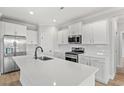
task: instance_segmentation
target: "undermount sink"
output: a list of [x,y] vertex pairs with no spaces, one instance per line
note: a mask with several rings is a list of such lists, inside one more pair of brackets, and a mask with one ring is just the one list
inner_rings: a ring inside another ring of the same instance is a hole
[[44,61],[50,60],[54,59],[46,56],[42,56],[44,57],[38,57],[38,59]]

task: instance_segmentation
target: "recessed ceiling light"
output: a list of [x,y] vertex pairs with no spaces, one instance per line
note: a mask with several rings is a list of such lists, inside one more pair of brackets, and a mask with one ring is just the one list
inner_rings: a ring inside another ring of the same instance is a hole
[[56,86],[56,82],[53,82],[53,86]]
[[56,22],[56,19],[53,19],[53,22]]
[[34,12],[32,11],[29,12],[30,15],[34,15]]

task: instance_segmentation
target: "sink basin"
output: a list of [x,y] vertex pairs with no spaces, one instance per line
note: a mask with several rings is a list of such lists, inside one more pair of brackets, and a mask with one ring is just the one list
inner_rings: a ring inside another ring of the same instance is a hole
[[43,61],[51,60],[54,59],[46,56],[42,56],[44,57],[39,57],[37,58]]

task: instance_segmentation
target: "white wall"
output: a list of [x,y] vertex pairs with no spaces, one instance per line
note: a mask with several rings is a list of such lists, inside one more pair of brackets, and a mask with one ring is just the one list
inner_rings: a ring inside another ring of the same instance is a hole
[[[118,38],[119,36],[118,45],[119,53],[120,57],[120,61],[118,65],[118,67],[124,67],[124,19],[120,19],[122,20],[118,21]],[[120,23],[120,21],[121,21],[121,22]]]
[[121,33],[121,40],[122,38],[121,45],[121,49],[122,47],[121,52],[121,57],[124,57],[124,33]]

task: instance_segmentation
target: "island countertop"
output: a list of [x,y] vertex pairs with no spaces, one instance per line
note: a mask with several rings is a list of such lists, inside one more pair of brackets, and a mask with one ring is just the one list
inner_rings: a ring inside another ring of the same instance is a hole
[[[25,80],[23,80],[23,83],[27,83],[25,82],[31,83],[27,85],[33,85],[50,86],[56,85],[57,86],[72,86],[81,85],[81,83],[91,76],[96,74],[95,73],[99,70],[97,68],[81,64],[72,62],[57,58],[53,57],[52,57],[53,59],[52,60],[44,61],[39,60],[39,59],[36,60],[32,57],[34,56],[19,56],[17,57],[13,57],[13,59],[19,67],[21,71],[19,72],[25,76]],[[23,84],[21,85],[25,85],[27,84]],[[22,76],[19,77],[22,78]]]

